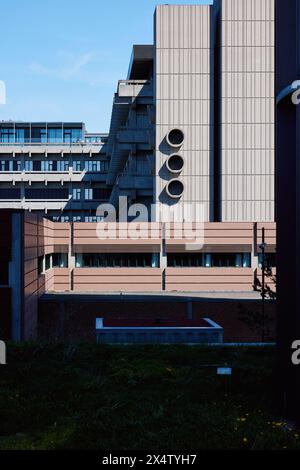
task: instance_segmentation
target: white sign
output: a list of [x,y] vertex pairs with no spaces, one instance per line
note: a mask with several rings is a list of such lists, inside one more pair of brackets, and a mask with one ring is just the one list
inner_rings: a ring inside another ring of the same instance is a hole
[[0,80],[0,105],[5,105],[6,103],[6,86],[4,81]]
[[0,364],[5,365],[6,363],[6,345],[4,341],[0,341]]

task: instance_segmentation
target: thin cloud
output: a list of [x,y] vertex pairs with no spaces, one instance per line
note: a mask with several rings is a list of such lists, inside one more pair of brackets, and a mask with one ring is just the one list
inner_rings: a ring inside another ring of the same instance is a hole
[[92,51],[82,54],[75,55],[64,50],[59,50],[56,58],[59,65],[56,65],[52,67],[41,64],[37,62],[30,64],[29,70],[34,73],[41,76],[50,77],[67,82],[77,81],[93,87],[105,86],[106,87],[114,87],[117,81],[122,74],[120,70],[117,70],[109,64],[103,67],[103,56],[95,53]]
[[58,55],[62,58],[63,64],[59,66],[55,67],[51,67],[45,66],[39,63],[34,63],[30,64],[29,69],[33,72],[39,75],[48,76],[67,81],[73,79],[85,80],[83,72],[85,67],[91,63],[94,55],[92,51],[83,54],[77,55],[72,54],[65,51],[59,51]]

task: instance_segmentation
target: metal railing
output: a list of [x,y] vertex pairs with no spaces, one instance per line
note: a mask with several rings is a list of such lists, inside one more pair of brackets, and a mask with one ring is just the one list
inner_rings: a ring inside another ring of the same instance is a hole
[[83,141],[77,142],[42,142],[26,141],[28,142],[0,142],[0,146],[84,146],[99,146],[104,144],[106,142],[87,142]]

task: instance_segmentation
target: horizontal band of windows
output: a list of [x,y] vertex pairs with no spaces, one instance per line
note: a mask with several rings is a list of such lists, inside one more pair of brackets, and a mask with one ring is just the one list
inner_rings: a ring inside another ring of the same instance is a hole
[[251,254],[249,253],[180,253],[170,253],[167,257],[167,266],[170,267],[245,267],[243,268],[251,267]]
[[8,199],[6,200],[15,199],[21,199],[21,190],[18,188],[0,188],[0,199]]
[[67,172],[71,170],[75,172],[82,172],[80,171],[103,173],[107,173],[109,164],[107,161],[93,161],[95,160],[87,161],[74,161],[70,164],[69,160],[62,160],[52,161],[48,160],[44,161],[32,160],[25,160],[24,166],[19,160],[15,161],[9,160],[0,160],[0,172],[24,171],[23,170],[30,172]]
[[83,141],[83,132],[82,128],[64,128],[60,127],[56,128],[36,127],[13,128],[9,127],[0,127],[0,143],[63,143],[74,143]]
[[46,217],[54,222],[63,222],[61,223],[68,222],[84,222],[91,223],[100,222],[104,220],[104,216],[88,215],[90,216],[65,215],[61,215],[63,216],[48,216]]
[[103,268],[142,267],[159,267],[159,253],[139,253],[135,254],[131,253],[119,253],[117,254],[76,254],[75,265],[78,268],[98,268],[96,267]]
[[[76,268],[117,268],[140,267],[149,267],[156,268],[160,266],[159,253],[119,253],[115,254],[76,254],[75,261]],[[215,253],[211,254],[205,253],[180,253],[178,254],[169,254],[167,260],[168,267],[226,267],[246,268],[251,267],[251,253],[232,254],[228,253]],[[61,268],[68,268],[68,253],[53,253],[45,256],[45,270],[56,267]],[[272,253],[265,254],[265,268],[271,268],[276,266],[276,254]],[[44,270],[44,258],[40,257],[38,261],[40,275]],[[262,259],[260,254],[259,265],[262,266]]]

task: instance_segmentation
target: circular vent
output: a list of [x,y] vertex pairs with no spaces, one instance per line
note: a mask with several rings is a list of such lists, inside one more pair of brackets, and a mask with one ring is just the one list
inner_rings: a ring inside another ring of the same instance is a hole
[[175,128],[171,130],[170,130],[168,134],[167,135],[167,141],[170,146],[175,147],[179,147],[183,144],[184,140],[184,134],[182,130]]
[[184,191],[184,184],[178,179],[174,179],[170,181],[169,181],[166,187],[166,191],[170,198],[180,198],[182,195]]
[[177,154],[173,154],[172,156],[171,154],[167,160],[166,165],[168,169],[171,173],[177,173],[181,172],[184,166],[184,160],[182,156]]

